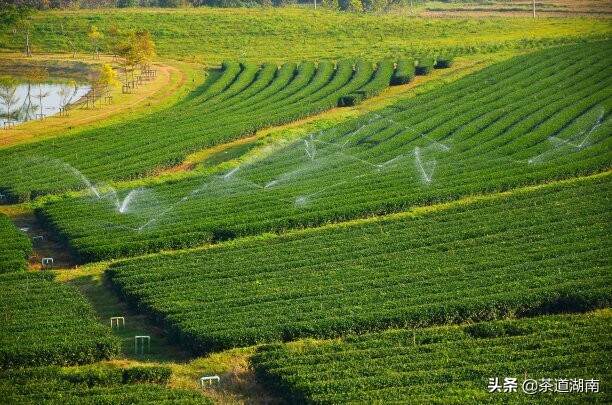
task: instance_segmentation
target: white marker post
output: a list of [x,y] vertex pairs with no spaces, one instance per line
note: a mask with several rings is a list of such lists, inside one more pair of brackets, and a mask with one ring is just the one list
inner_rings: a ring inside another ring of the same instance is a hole
[[140,349],[140,354],[144,354],[145,352],[145,341],[147,348],[147,352],[150,352],[150,336],[135,336],[135,353],[138,354],[139,352],[139,347]]
[[118,327],[123,326],[121,327],[125,327],[125,318],[123,317],[111,317],[110,320],[111,330],[114,326]]
[[213,381],[220,383],[220,378],[218,375],[215,375],[211,376],[204,376],[200,378],[200,383],[202,390],[205,386],[205,383],[208,383],[208,385],[212,385]]

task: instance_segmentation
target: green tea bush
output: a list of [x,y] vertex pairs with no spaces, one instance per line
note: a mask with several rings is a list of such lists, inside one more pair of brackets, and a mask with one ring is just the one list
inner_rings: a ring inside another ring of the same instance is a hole
[[438,69],[449,68],[452,66],[453,62],[453,58],[451,57],[437,57],[434,66],[434,68]]
[[53,281],[51,273],[28,273],[11,273],[0,275],[0,305],[6,317],[0,330],[0,369],[55,364],[65,365],[89,363],[114,357],[120,350],[120,343],[110,332],[108,328],[100,324],[89,302],[73,287]]
[[400,85],[409,83],[414,78],[415,72],[415,61],[412,59],[400,59],[397,63],[396,68],[391,79],[391,85]]
[[[331,341],[268,345],[260,348],[252,360],[258,379],[288,402],[295,403],[431,403],[504,403],[549,402],[558,397],[569,403],[592,403],[605,402],[609,361],[607,338],[612,322],[609,311],[575,315],[549,316],[481,323],[476,325],[482,330],[520,330],[526,333],[491,335],[475,337],[462,326],[394,330]],[[532,396],[521,392],[522,382],[527,379],[541,380],[548,377],[554,385],[555,378],[568,379],[598,380],[599,392],[584,389],[567,392],[535,392]],[[488,378],[497,378],[503,385],[505,377],[518,379],[517,393],[488,392]]]
[[27,234],[19,230],[6,215],[0,213],[0,274],[9,272],[26,270],[27,266],[27,259],[32,252],[32,243]]
[[421,57],[423,58],[419,58],[418,63],[415,68],[415,74],[418,75],[428,75],[433,70],[434,66],[434,59],[430,57]]

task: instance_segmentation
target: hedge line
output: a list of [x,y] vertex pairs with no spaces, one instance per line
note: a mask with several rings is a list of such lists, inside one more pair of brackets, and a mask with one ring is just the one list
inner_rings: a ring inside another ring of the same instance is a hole
[[212,404],[210,400],[194,390],[172,389],[165,387],[171,374],[171,370],[168,366],[120,367],[96,365],[66,368],[52,366],[6,371],[0,371],[0,396],[4,403],[37,404],[57,403],[70,404],[134,404],[157,403],[190,404]]

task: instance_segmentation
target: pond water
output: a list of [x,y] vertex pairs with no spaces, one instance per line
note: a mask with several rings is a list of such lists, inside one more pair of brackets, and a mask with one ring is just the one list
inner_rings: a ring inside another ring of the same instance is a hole
[[82,83],[77,83],[73,81],[52,81],[41,83],[33,83],[22,80],[18,80],[17,84],[9,86],[0,84],[0,128],[4,127],[6,122],[17,124],[54,115],[59,113],[62,107],[66,107],[76,102],[88,93],[92,89],[90,85]]

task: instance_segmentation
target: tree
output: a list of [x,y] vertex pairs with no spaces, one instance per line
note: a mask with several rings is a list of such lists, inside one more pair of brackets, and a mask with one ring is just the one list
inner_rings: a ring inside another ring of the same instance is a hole
[[113,58],[116,58],[119,52],[119,47],[121,43],[122,34],[117,25],[113,24],[108,30],[106,35],[108,40],[109,48],[110,52],[113,56]]
[[177,8],[182,6],[184,1],[180,0],[159,0],[158,3],[159,7],[168,8]]
[[43,98],[48,97],[48,92],[43,92],[43,85],[48,78],[48,71],[44,68],[40,67],[36,67],[29,72],[28,77],[31,81],[33,83],[37,84],[39,92],[38,92],[40,115],[41,119],[44,116],[43,109],[44,108],[43,103]]
[[70,50],[72,51],[72,58],[75,59],[76,57],[77,47],[75,42],[72,36],[66,28],[68,22],[67,18],[64,18],[64,22],[60,23],[61,34],[65,39],[68,45]]
[[94,56],[95,58],[99,58],[99,46],[100,42],[103,37],[103,35],[98,29],[96,26],[92,25],[88,33],[88,37],[92,45],[92,47],[94,52]]
[[155,44],[148,30],[142,30],[135,33],[134,42],[135,51],[137,55],[138,63],[147,69],[153,59],[156,55],[156,49]]
[[71,104],[78,91],[78,87],[76,81],[72,80],[61,84],[58,91],[60,112],[63,113],[67,113],[66,107]]
[[17,100],[17,95],[18,81],[14,78],[10,76],[0,77],[0,98],[5,107],[5,121],[9,123],[12,121],[13,110],[13,106]]
[[15,36],[22,35],[25,43],[24,51],[27,57],[32,56],[31,45],[31,37],[30,33],[32,26],[30,18],[36,10],[27,3],[14,4],[16,3],[9,0],[0,0],[0,26],[9,27],[13,27],[13,33]]
[[116,6],[119,8],[129,8],[138,6],[139,4],[138,0],[117,0]]
[[100,69],[98,73],[98,77],[96,81],[96,87],[100,88],[102,94],[107,94],[111,88],[120,86],[120,81],[118,80],[118,76],[115,70],[108,64],[104,64]]
[[156,54],[155,45],[149,32],[145,30],[137,31],[129,35],[127,39],[123,41],[118,45],[117,50],[119,55],[122,59],[122,65],[124,68],[126,82],[127,78],[128,69],[133,70],[135,66],[140,65],[143,70],[147,70],[150,63]]
[[363,7],[361,1],[362,0],[338,0],[338,5],[340,10],[346,11],[359,12],[363,11]]

